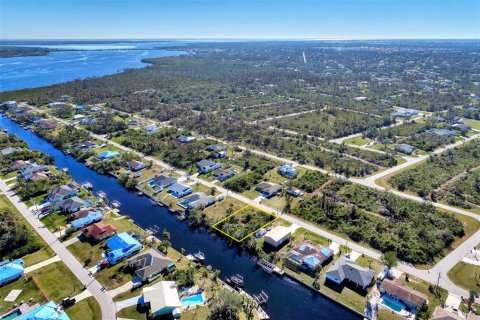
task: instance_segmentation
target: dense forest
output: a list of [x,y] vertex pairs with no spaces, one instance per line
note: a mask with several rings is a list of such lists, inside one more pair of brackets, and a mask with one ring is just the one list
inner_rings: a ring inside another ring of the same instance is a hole
[[1,47],[0,45],[0,58],[22,57],[23,56],[38,56],[47,55],[51,52],[56,50],[42,47],[26,47],[10,46],[6,46],[2,45]]

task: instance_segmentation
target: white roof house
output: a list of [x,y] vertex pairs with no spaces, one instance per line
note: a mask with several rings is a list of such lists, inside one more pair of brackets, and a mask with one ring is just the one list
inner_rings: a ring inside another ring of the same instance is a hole
[[180,310],[181,304],[178,293],[176,283],[173,281],[161,281],[149,287],[144,288],[142,294],[143,300],[143,304],[149,304],[152,318],[154,318],[163,315],[172,314],[176,318],[180,318]]
[[274,247],[277,247],[290,239],[291,233],[290,228],[289,228],[282,226],[277,226],[265,234],[264,239],[264,241]]

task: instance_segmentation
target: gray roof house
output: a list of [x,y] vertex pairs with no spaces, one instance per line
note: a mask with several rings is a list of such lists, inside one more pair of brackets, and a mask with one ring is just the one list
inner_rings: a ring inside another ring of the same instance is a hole
[[273,196],[277,194],[282,189],[281,185],[273,183],[266,182],[262,182],[256,186],[255,190],[261,193],[262,193],[263,196],[268,198]]
[[175,184],[171,185],[169,189],[168,188],[169,193],[178,198],[181,198],[193,192],[191,188],[189,186],[178,183],[173,183]]
[[84,207],[86,203],[85,202],[85,201],[80,198],[76,196],[74,196],[74,197],[63,200],[60,201],[54,204],[54,210],[59,210],[68,212],[72,213],[77,211]]
[[353,261],[344,256],[342,256],[327,270],[326,275],[326,279],[330,280],[337,284],[341,285],[345,281],[355,284],[357,288],[365,289],[371,285],[375,274],[373,270],[359,266]]
[[195,137],[191,136],[188,136],[182,135],[178,137],[178,141],[182,143],[188,143],[195,142],[197,139]]
[[172,259],[156,250],[151,248],[129,259],[128,262],[129,267],[134,270],[135,275],[137,279],[141,282],[149,282],[157,278],[160,274],[165,273],[170,273],[175,269],[175,265]]
[[446,129],[433,129],[429,131],[427,132],[429,132],[437,135],[443,137],[452,137],[456,135],[456,133],[450,130]]
[[163,189],[172,185],[177,182],[177,179],[164,175],[158,175],[154,177],[153,177],[148,184],[153,188],[159,188]]
[[213,174],[217,180],[221,182],[226,180],[234,176],[237,173],[232,169],[229,168],[225,169],[218,169],[213,172]]
[[198,193],[193,194],[186,197],[181,201],[181,202],[177,204],[185,208],[194,209],[202,207],[206,207],[214,203],[215,203],[216,199],[215,196],[210,195],[208,196],[203,193],[198,192]]
[[200,173],[204,173],[205,174],[210,172],[221,168],[221,164],[210,160],[205,159],[196,163],[196,167],[197,166]]
[[51,202],[55,202],[66,199],[67,198],[76,195],[78,191],[74,186],[70,185],[63,185],[56,187],[48,192],[48,200]]
[[216,144],[210,144],[212,145],[208,145],[206,148],[207,151],[217,152],[218,151],[223,151],[227,149],[228,148],[224,145]]
[[11,147],[7,147],[5,148],[0,151],[1,155],[5,156],[10,154],[16,151],[16,149]]
[[400,144],[395,146],[395,150],[405,154],[410,155],[412,154],[415,148],[412,146],[408,144]]

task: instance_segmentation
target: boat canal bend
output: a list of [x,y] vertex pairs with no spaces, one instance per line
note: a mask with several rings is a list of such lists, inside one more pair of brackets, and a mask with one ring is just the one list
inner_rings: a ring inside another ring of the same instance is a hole
[[314,320],[318,319],[335,320],[339,319],[346,320],[363,319],[358,314],[319,294],[285,276],[281,277],[267,274],[257,267],[251,255],[229,247],[226,241],[208,233],[204,230],[191,229],[186,222],[179,221],[175,215],[170,214],[166,208],[153,205],[147,198],[139,196],[136,192],[125,189],[115,178],[98,174],[72,157],[65,155],[51,144],[22,127],[0,113],[0,128],[7,129],[9,133],[15,134],[28,143],[30,149],[37,149],[52,156],[58,168],[67,168],[70,176],[76,181],[81,184],[88,181],[92,184],[93,192],[103,191],[109,199],[115,199],[122,203],[121,213],[130,217],[136,224],[145,229],[151,229],[158,225],[160,231],[164,229],[170,231],[172,247],[178,250],[183,247],[189,253],[201,251],[205,254],[205,263],[221,271],[220,278],[224,279],[236,274],[242,275],[244,282],[244,290],[252,295],[264,292],[270,297],[264,308],[272,320]]

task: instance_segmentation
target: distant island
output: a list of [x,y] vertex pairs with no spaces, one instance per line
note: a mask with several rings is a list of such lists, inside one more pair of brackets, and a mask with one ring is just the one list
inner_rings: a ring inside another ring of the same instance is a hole
[[8,46],[0,46],[0,58],[20,57],[23,56],[39,56],[48,55],[51,51],[55,51],[57,50],[53,49],[38,47],[28,47]]

